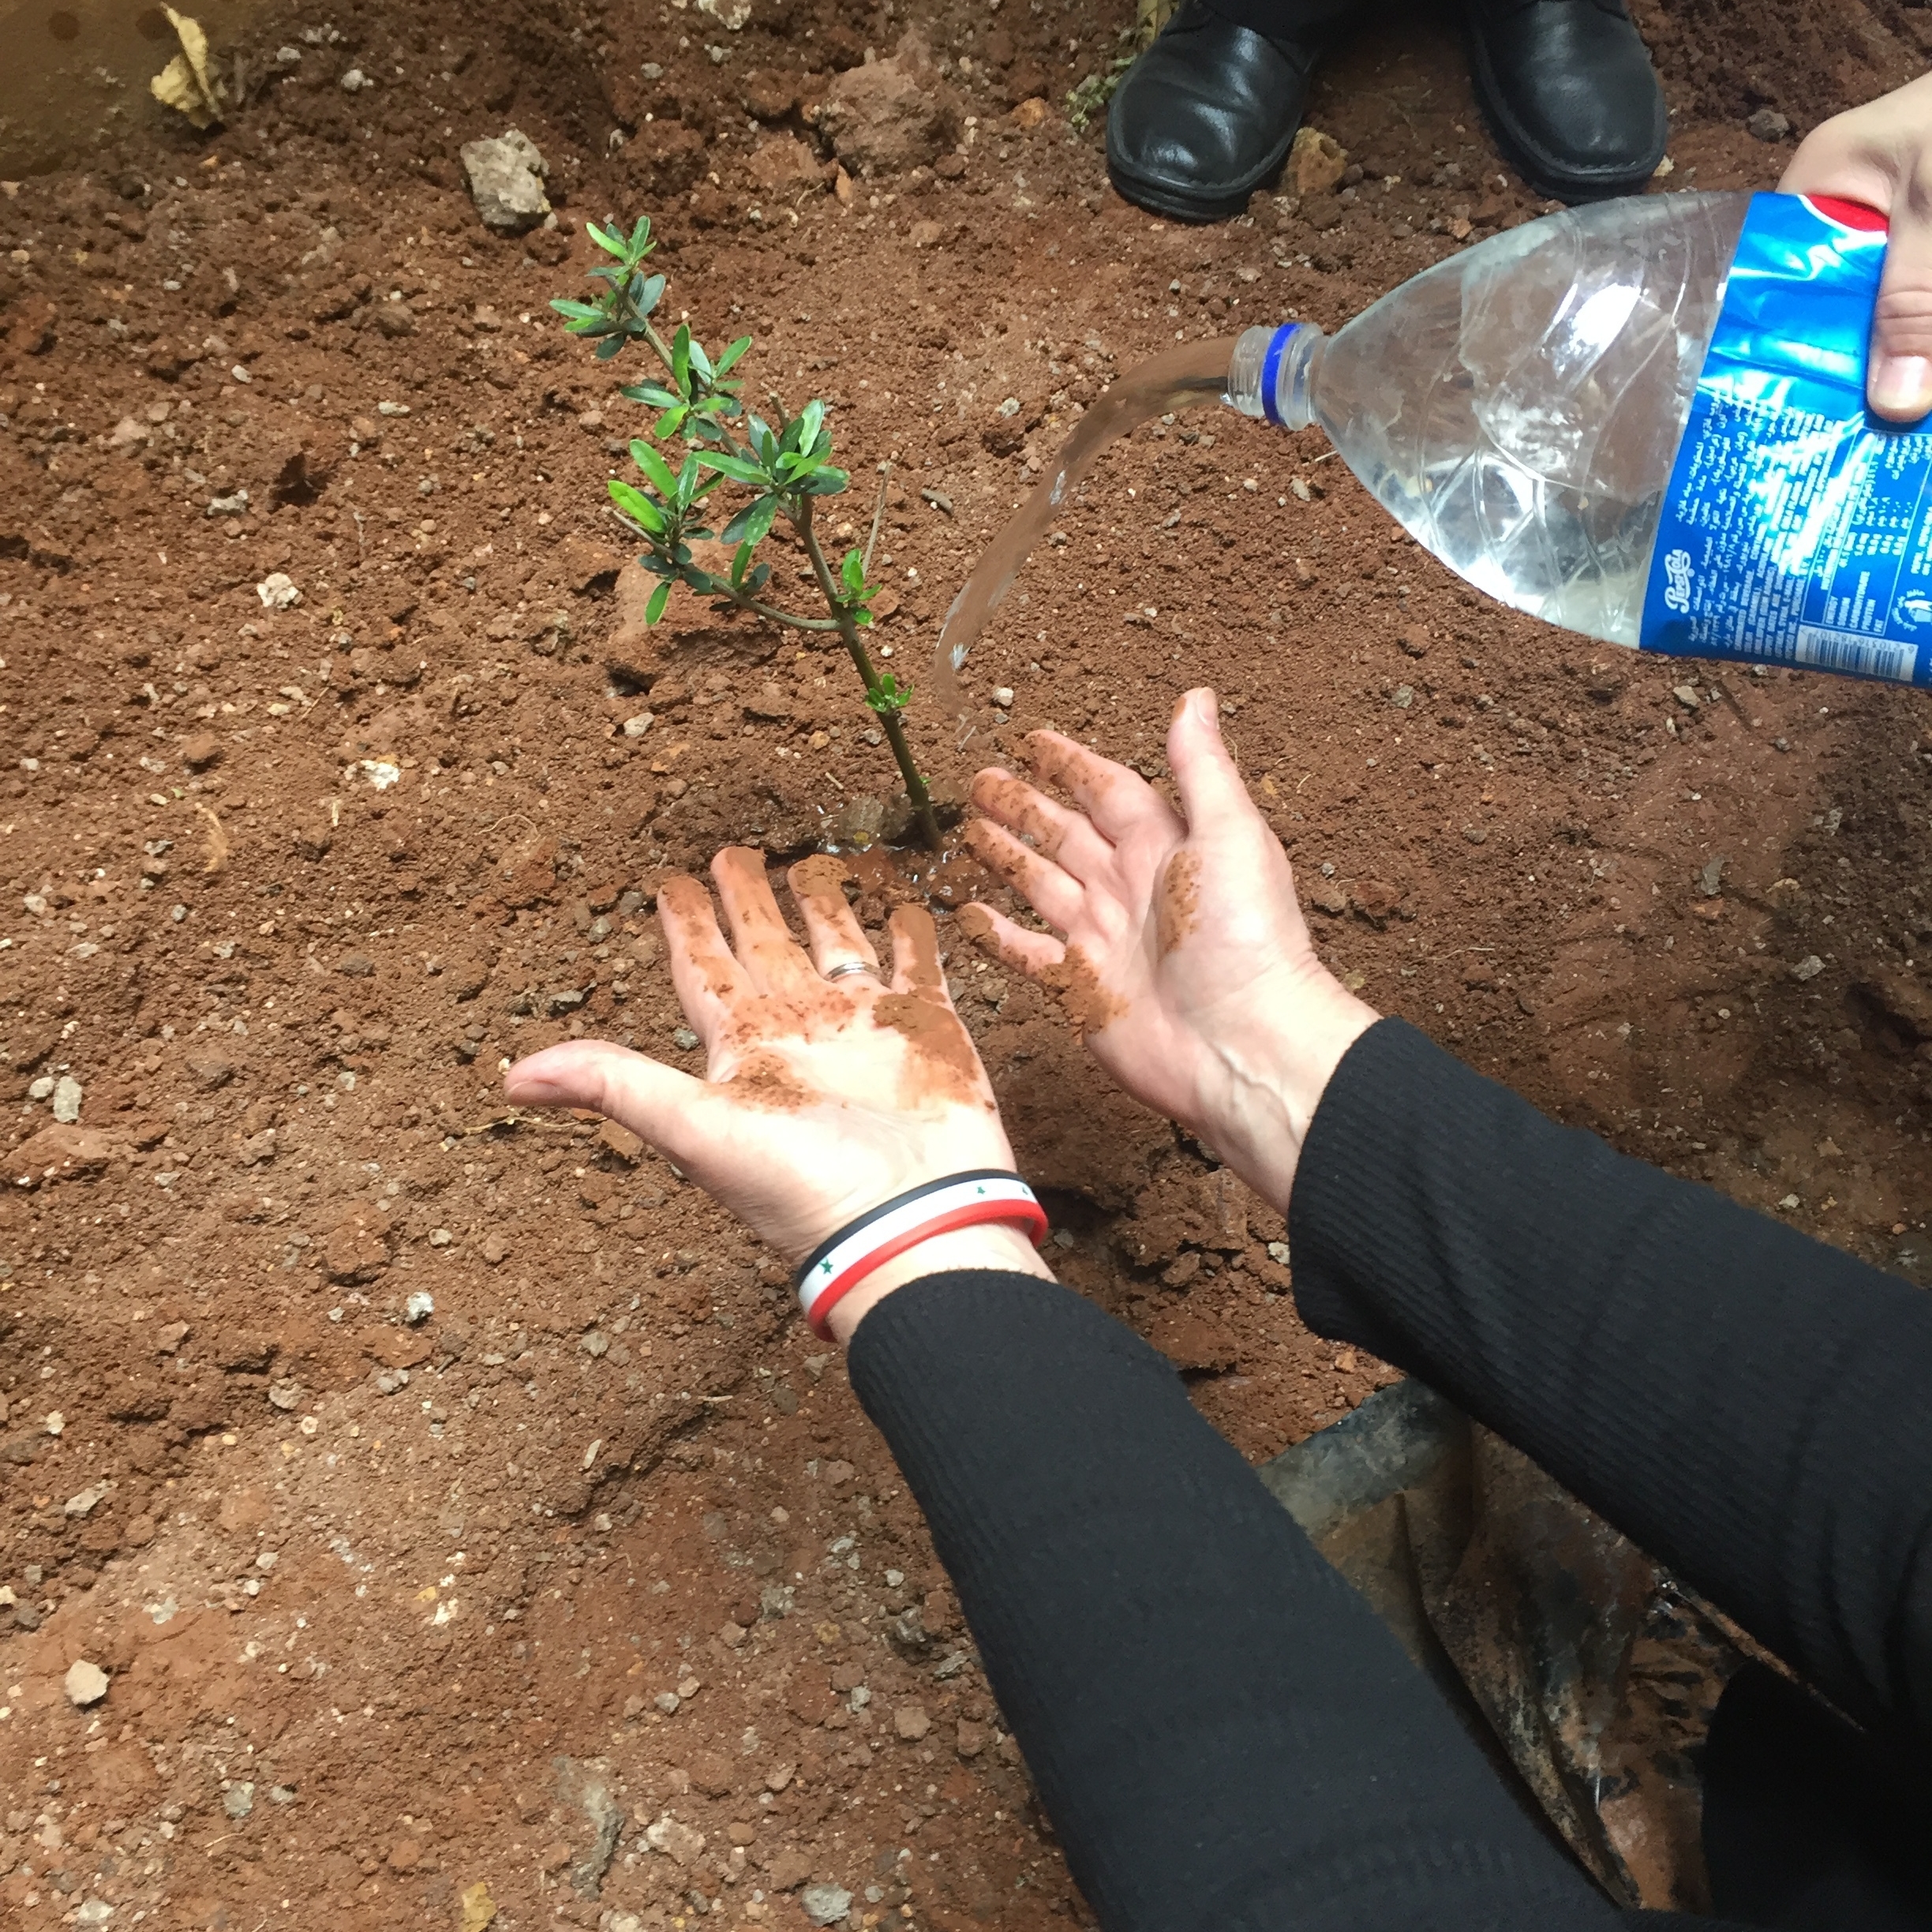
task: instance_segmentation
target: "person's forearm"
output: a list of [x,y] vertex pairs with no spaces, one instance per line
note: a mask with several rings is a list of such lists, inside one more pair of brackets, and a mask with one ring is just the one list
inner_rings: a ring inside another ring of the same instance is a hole
[[1519,1812],[1481,1754],[1364,1601],[1332,1571],[1233,1449],[1194,1411],[1172,1367],[1136,1337],[1066,1290],[1010,1273],[935,1275],[879,1301],[856,1330],[849,1360],[853,1383],[925,1512],[1005,1714],[1014,1729],[1075,1875],[1108,1932],[1315,1932],[1470,1926],[1549,1932],[1612,1923],[1615,1915],[1581,1873]]
[[1322,1335],[1354,1342],[1421,1376],[1525,1451],[1862,1720],[1932,1735],[1932,1436],[1925,1422],[1932,1373],[1932,1297],[1792,1230],[1550,1122],[1508,1091],[1474,1074],[1399,1022],[1384,1021],[1355,1044],[1327,1088],[1303,1151],[1289,1212],[1295,1291],[1303,1317]]

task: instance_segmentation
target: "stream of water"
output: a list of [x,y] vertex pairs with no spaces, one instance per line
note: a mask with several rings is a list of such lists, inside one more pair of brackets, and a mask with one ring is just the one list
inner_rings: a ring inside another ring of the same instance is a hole
[[1114,382],[1082,418],[1057,454],[1054,467],[984,550],[949,608],[934,654],[934,682],[940,702],[956,717],[964,713],[967,702],[957,676],[973,643],[1019,574],[1031,552],[1105,447],[1149,419],[1222,399],[1234,347],[1231,339],[1219,339],[1176,346],[1138,365]]

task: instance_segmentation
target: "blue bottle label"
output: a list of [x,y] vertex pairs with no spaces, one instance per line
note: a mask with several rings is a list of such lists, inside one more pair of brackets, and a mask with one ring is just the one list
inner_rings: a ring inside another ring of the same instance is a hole
[[1825,198],[1759,194],[1752,198],[1665,498],[1648,582],[1639,644],[1653,652],[1811,667],[1906,683],[1932,685],[1932,425],[1900,430],[1869,415],[1863,403],[1867,342],[1887,240],[1884,219],[1869,208]]

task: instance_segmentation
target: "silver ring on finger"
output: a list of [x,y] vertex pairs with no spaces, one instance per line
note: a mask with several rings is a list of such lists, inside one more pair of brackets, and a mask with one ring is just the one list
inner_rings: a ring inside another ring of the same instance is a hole
[[844,962],[828,970],[823,975],[828,981],[835,981],[852,975],[861,974],[875,976],[875,969],[863,960],[854,960]]

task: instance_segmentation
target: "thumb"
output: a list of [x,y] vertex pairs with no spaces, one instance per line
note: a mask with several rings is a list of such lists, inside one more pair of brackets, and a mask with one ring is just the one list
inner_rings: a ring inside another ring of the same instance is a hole
[[1168,736],[1168,756],[1191,837],[1227,827],[1237,819],[1252,815],[1254,807],[1237,769],[1221,736],[1218,698],[1211,689],[1198,688],[1185,694],[1176,707]]
[[1915,423],[1932,410],[1932,156],[1921,157],[1899,185],[1890,212],[1890,233],[1878,301],[1874,309],[1867,384],[1868,402],[1874,414],[1896,422]]
[[706,1083],[641,1054],[601,1041],[565,1042],[528,1056],[514,1065],[504,1076],[507,1098],[516,1105],[586,1107],[616,1120],[653,1145],[680,1159],[698,1159],[713,1137],[706,1130],[720,1099]]

